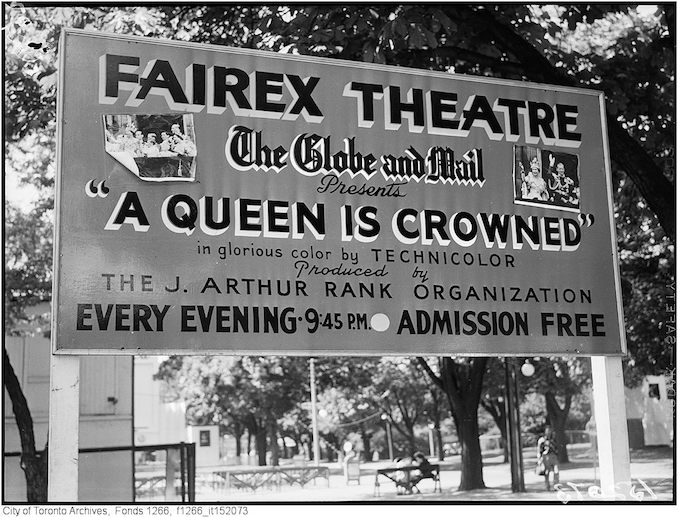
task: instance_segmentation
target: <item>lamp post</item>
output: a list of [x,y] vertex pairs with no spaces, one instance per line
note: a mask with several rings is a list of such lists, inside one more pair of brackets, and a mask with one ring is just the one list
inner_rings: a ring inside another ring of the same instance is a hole
[[314,465],[319,467],[319,438],[317,416],[317,411],[316,388],[315,377],[314,358],[310,358],[310,377],[311,399],[312,424],[313,442],[313,447]]
[[429,424],[428,425],[429,443],[430,457],[436,456],[435,455],[435,451],[433,437],[433,432],[435,425],[436,424],[431,423]]
[[505,378],[505,404],[507,423],[507,433],[510,463],[512,492],[525,492],[522,451],[520,431],[519,405],[518,388],[518,380],[514,361],[509,357],[504,358]]
[[390,420],[386,414],[382,414],[381,419],[385,422],[386,426],[387,441],[388,445],[389,453],[389,458],[392,462],[393,458],[393,447]]

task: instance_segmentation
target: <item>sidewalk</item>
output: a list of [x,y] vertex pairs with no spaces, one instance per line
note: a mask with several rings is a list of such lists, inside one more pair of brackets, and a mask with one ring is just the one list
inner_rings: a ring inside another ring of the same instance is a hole
[[[512,493],[511,489],[509,464],[502,464],[502,456],[496,453],[483,456],[483,475],[486,489],[459,492],[457,488],[460,482],[460,456],[453,456],[440,463],[442,493],[433,493],[433,481],[424,479],[419,486],[421,494],[397,495],[395,485],[384,478],[380,478],[380,496],[374,496],[374,482],[377,469],[390,466],[390,462],[386,461],[362,464],[360,484],[354,483],[347,485],[341,473],[341,464],[324,464],[330,467],[330,481],[328,487],[325,479],[319,479],[303,488],[284,486],[280,490],[262,489],[256,492],[233,490],[217,493],[198,491],[195,502],[366,502],[386,502],[391,504],[401,502],[501,502],[540,501],[544,502],[597,501],[602,500],[596,488],[599,484],[599,469],[594,473],[594,466],[587,446],[569,446],[570,463],[561,466],[560,478],[561,488],[549,492],[545,490],[543,478],[534,474],[535,460],[534,448],[528,448],[524,450],[525,493]],[[653,502],[670,501],[674,498],[673,488],[674,452],[668,446],[631,451],[631,474],[633,487],[619,487],[617,500]]]

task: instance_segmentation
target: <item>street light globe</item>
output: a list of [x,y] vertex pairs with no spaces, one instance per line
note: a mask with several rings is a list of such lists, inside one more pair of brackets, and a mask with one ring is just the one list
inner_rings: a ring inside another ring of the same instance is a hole
[[321,418],[325,418],[328,414],[326,410],[323,408],[321,408],[318,412],[318,413]]
[[532,376],[535,372],[535,367],[529,362],[525,362],[521,367],[521,372],[524,376],[528,377]]
[[381,420],[386,421],[388,417],[386,414],[382,414],[381,416]]

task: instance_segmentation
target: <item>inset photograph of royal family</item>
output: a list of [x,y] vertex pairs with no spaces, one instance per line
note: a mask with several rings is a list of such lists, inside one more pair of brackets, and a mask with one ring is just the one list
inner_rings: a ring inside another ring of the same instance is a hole
[[551,151],[529,146],[514,146],[514,162],[513,169],[514,191],[514,203],[535,206],[547,206],[568,211],[580,212],[580,194],[579,159],[577,155]]
[[103,115],[105,146],[106,152],[144,181],[164,182],[171,181],[195,181],[196,169],[195,162],[197,154],[195,134],[192,114],[179,115],[173,114],[135,115],[123,114]]

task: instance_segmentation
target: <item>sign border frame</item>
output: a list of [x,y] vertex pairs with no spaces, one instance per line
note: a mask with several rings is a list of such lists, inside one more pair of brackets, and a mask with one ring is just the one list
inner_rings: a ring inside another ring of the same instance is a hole
[[[52,284],[51,319],[51,349],[53,355],[78,356],[101,355],[172,355],[297,356],[301,357],[334,356],[347,356],[340,351],[316,349],[287,351],[273,350],[203,349],[199,350],[173,349],[76,349],[68,348],[57,349],[57,320],[60,278],[59,274],[61,241],[60,236],[61,184],[63,148],[62,133],[65,73],[63,73],[65,60],[66,38],[70,35],[137,42],[229,54],[247,55],[270,59],[278,59],[309,63],[330,64],[337,66],[381,71],[400,74],[420,75],[422,71],[432,77],[459,81],[554,91],[598,97],[603,145],[603,157],[611,241],[612,259],[620,342],[619,352],[594,354],[582,353],[558,353],[549,355],[592,357],[623,357],[628,355],[618,254],[612,190],[611,162],[609,146],[604,92],[598,90],[497,78],[448,73],[430,70],[311,56],[279,53],[268,51],[175,40],[105,32],[95,32],[82,29],[63,28],[60,35],[57,64],[59,73],[56,108],[56,156]],[[415,350],[411,353],[394,352],[382,353],[381,356],[406,357],[414,355],[424,355],[434,357],[452,356],[461,357],[525,357],[524,353],[430,353],[419,354]],[[375,352],[353,353],[352,357],[375,356]]]

